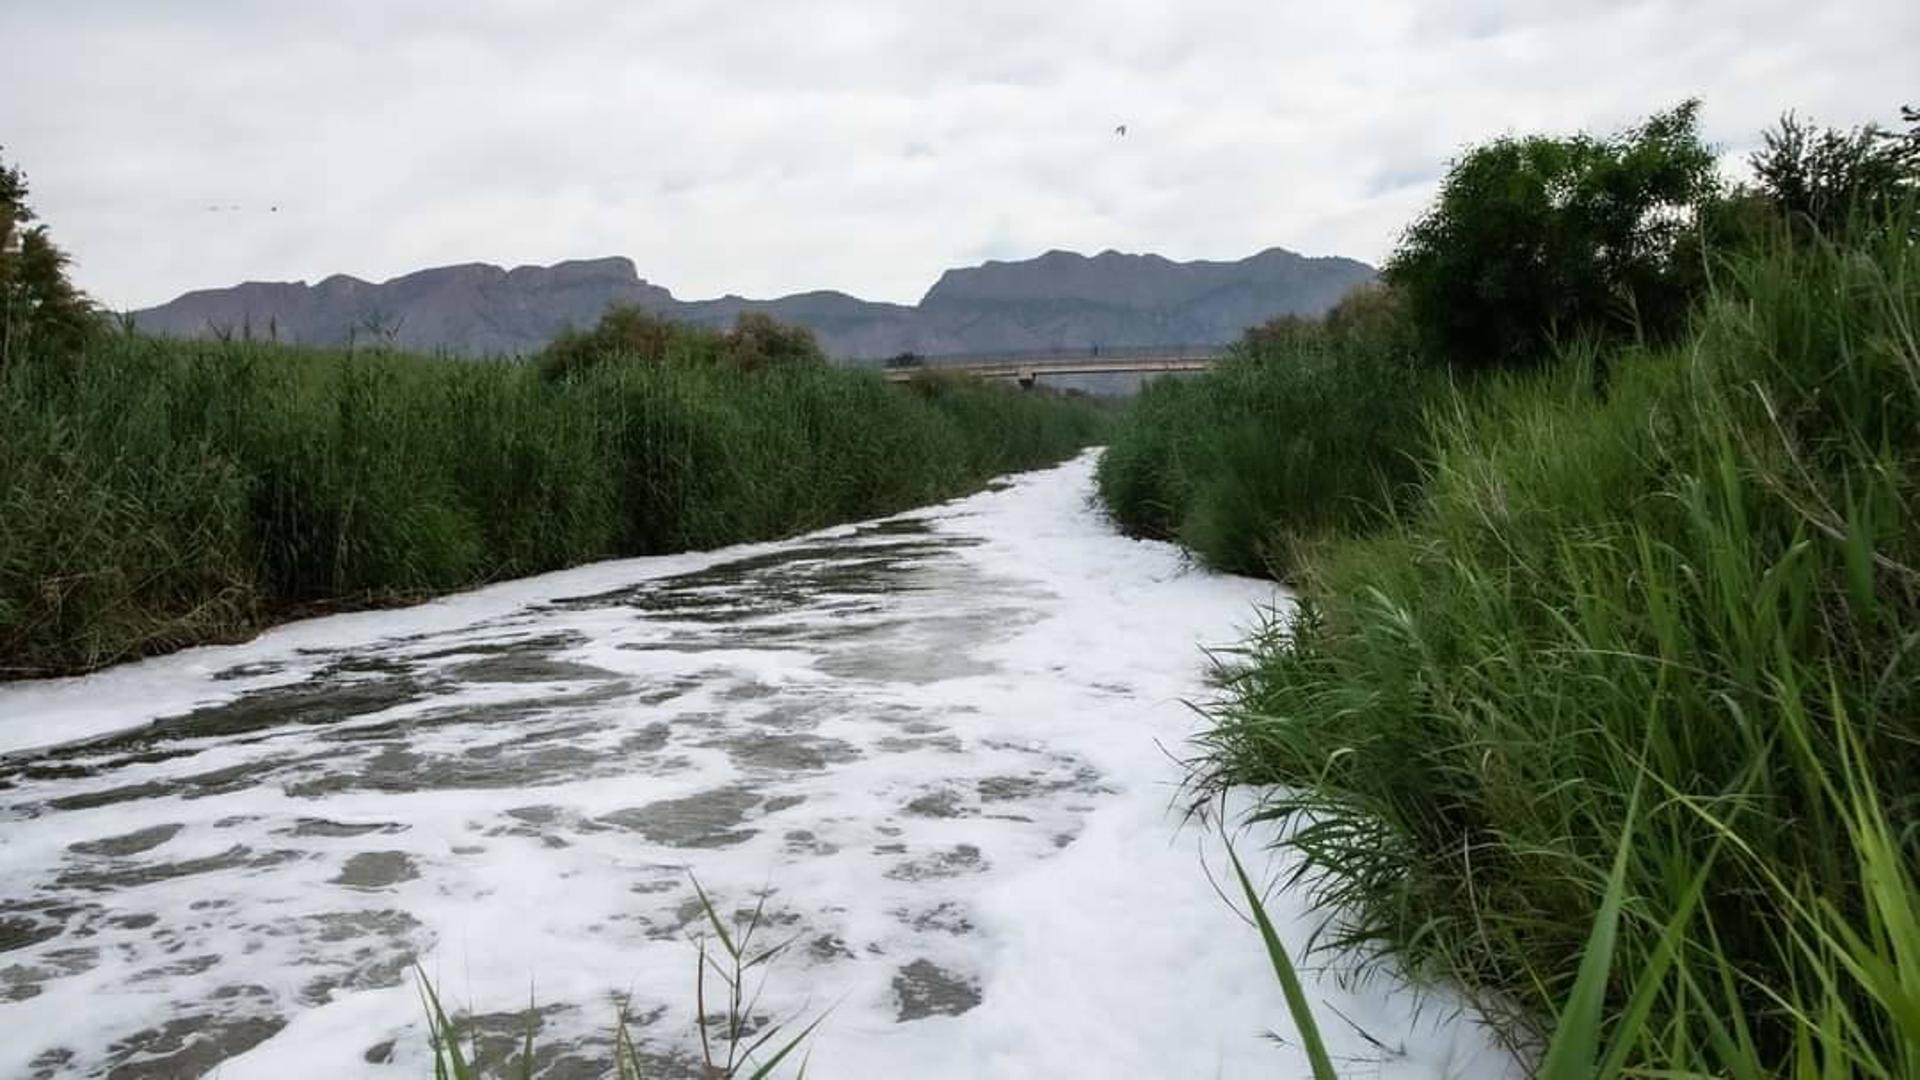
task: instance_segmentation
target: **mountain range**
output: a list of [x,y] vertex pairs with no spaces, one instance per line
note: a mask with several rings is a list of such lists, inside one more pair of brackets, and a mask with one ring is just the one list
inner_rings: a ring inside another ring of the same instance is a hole
[[314,284],[257,282],[187,293],[166,304],[132,313],[137,326],[151,333],[187,337],[246,332],[298,344],[328,345],[378,338],[412,349],[480,356],[530,353],[565,329],[590,327],[612,304],[632,304],[672,319],[725,327],[741,312],[758,311],[812,328],[829,354],[846,360],[873,360],[908,352],[925,356],[1230,342],[1249,326],[1282,314],[1318,314],[1376,273],[1364,263],[1340,257],[1308,257],[1273,247],[1240,261],[1174,261],[1158,256],[1107,251],[1091,257],[1064,251],[946,271],[917,305],[872,302],[834,291],[811,291],[764,301],[731,296],[686,302],[640,277],[630,258],[614,257],[508,269],[477,263],[426,269],[377,283],[337,273]]

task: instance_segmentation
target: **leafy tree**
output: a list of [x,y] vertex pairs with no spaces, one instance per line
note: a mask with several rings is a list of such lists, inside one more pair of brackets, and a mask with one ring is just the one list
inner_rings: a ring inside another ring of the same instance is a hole
[[1417,345],[1406,298],[1401,291],[1377,281],[1362,285],[1351,291],[1330,309],[1324,317],[1325,330],[1333,340],[1344,345],[1365,344],[1382,352],[1406,359],[1415,354]]
[[745,370],[796,364],[825,364],[826,358],[810,329],[782,322],[761,312],[740,313],[732,330],[724,333],[705,327],[680,323],[631,305],[618,305],[608,310],[591,330],[563,332],[541,352],[537,361],[544,376],[560,380],[610,361],[651,365],[730,366]]
[[1713,155],[1697,135],[1697,101],[1689,101],[1612,137],[1505,137],[1470,150],[1451,165],[1436,203],[1406,231],[1384,274],[1403,301],[1427,352],[1460,368],[1528,365],[1546,357],[1556,336],[1668,336],[1679,329],[1700,276],[1686,255],[1686,241],[1701,211],[1719,193]]
[[756,370],[770,366],[825,364],[827,359],[812,331],[801,325],[782,322],[762,312],[742,312],[736,318],[734,328],[726,335],[725,348],[729,362],[744,370]]
[[25,176],[16,168],[0,163],[0,253],[14,251],[17,246],[17,236],[21,223],[33,220],[33,214],[25,203],[28,192]]
[[1273,317],[1244,331],[1240,343],[1245,353],[1255,357],[1283,356],[1302,342],[1316,338],[1320,329],[1320,320],[1295,314],[1288,314]]
[[36,216],[27,204],[29,189],[23,172],[0,161],[0,370],[27,354],[69,351],[85,334],[93,322],[94,308],[84,295],[70,284],[66,272],[70,258],[52,242],[44,225],[33,225]]
[[1760,194],[1797,226],[1810,228],[1822,235],[1839,235],[1857,214],[1870,215],[1872,220],[1885,221],[1902,203],[1920,193],[1920,111],[1910,106],[1900,110],[1908,132],[1891,131],[1873,123],[1848,130],[1819,128],[1789,112],[1763,138],[1763,147],[1750,158]]
[[664,365],[684,349],[679,348],[688,336],[687,328],[633,305],[622,304],[610,308],[590,331],[565,331],[541,352],[538,362],[544,377],[558,379],[584,371],[608,360],[621,359],[653,365]]

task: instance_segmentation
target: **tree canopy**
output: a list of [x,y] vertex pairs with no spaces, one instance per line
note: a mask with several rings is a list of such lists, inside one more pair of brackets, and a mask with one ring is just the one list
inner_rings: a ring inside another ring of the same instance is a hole
[[1798,227],[1810,228],[1822,235],[1833,236],[1865,214],[1872,220],[1884,220],[1905,201],[1920,194],[1920,110],[1908,105],[1900,111],[1909,130],[1901,132],[1870,124],[1850,129],[1819,128],[1789,111],[1763,138],[1763,147],[1749,158],[1760,193]]
[[35,216],[27,202],[29,191],[25,173],[0,161],[0,370],[32,351],[41,352],[69,348],[83,336],[92,322],[93,306],[70,282],[66,273],[69,257],[53,243],[44,224],[33,224]]
[[1697,135],[1698,102],[1690,101],[1614,136],[1504,137],[1470,150],[1451,165],[1435,204],[1409,227],[1385,270],[1386,280],[1402,292],[1428,352],[1460,368],[1529,365],[1543,359],[1558,336],[1667,336],[1678,329],[1691,299],[1683,245],[1702,208],[1719,193],[1713,154]]
[[633,362],[651,365],[728,366],[746,371],[795,364],[826,364],[826,357],[811,331],[802,326],[784,323],[762,312],[739,312],[732,330],[726,332],[674,321],[632,305],[615,305],[590,330],[563,332],[538,355],[541,369],[548,378],[564,378],[605,362]]

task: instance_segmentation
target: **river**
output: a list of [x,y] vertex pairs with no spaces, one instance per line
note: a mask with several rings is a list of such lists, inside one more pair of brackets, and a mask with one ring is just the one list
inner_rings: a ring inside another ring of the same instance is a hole
[[[948,504],[777,543],[605,563],[483,589],[415,607],[290,623],[241,646],[200,648],[79,678],[0,688],[0,1077],[425,1077],[432,1073],[417,972],[425,974],[493,1058],[512,1052],[533,1015],[542,1076],[603,1076],[619,1010],[654,1077],[696,1076],[695,941],[705,926],[695,882],[726,912],[762,907],[761,941],[791,943],[766,968],[757,1021],[812,1022],[810,1077],[1282,1077],[1306,1074],[1256,935],[1223,898],[1219,828],[1185,817],[1177,760],[1208,690],[1206,646],[1226,646],[1285,598],[1268,584],[1195,570],[1172,547],[1118,537],[1091,505],[1091,455]],[[1478,1078],[1510,1071],[1481,1028],[1443,997],[1330,969],[1309,977],[1334,1053],[1359,1076]],[[1277,896],[1273,914],[1297,947],[1314,924],[1295,899]],[[1256,836],[1239,847],[1272,876]]]

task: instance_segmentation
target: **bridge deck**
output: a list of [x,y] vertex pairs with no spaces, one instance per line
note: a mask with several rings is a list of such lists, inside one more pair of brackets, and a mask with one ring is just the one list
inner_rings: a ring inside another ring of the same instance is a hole
[[884,368],[885,377],[892,382],[907,382],[918,372],[950,372],[991,379],[1013,379],[1024,383],[1048,376],[1102,374],[1150,374],[1209,370],[1220,358],[1219,352],[1197,352],[1189,354],[1147,357],[1100,356],[1089,353],[1084,356],[994,359],[989,358],[954,361],[931,360],[917,364]]

